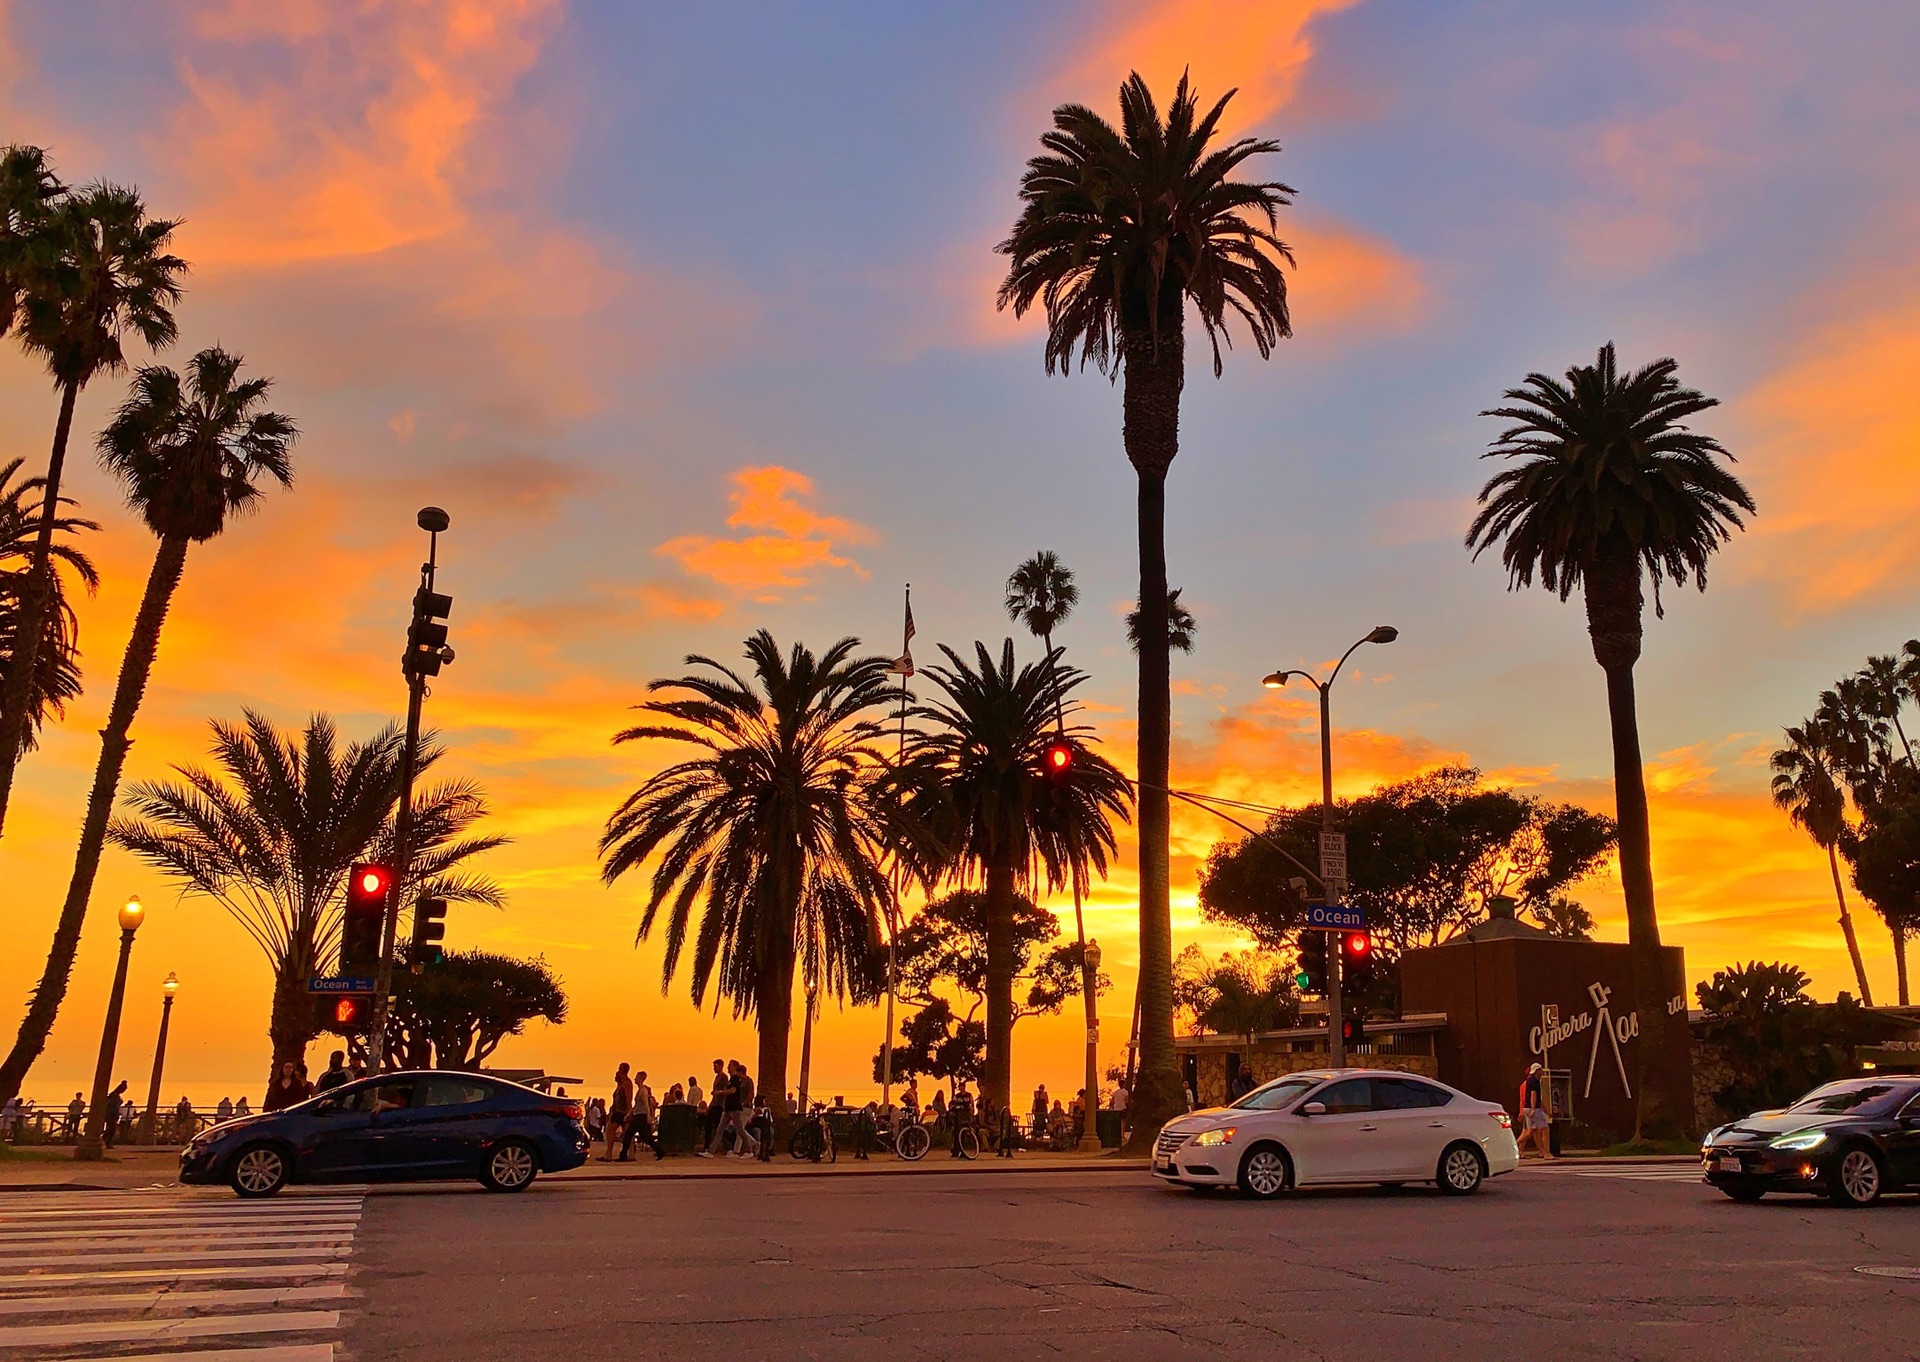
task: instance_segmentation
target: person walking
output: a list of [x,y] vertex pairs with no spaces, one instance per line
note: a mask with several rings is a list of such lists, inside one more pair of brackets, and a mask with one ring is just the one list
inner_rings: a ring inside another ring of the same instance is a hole
[[632,1146],[637,1142],[651,1148],[657,1161],[664,1157],[660,1144],[654,1129],[657,1107],[653,1092],[646,1081],[647,1073],[641,1070],[634,1081],[632,1108],[623,1136],[619,1161],[629,1161]]
[[315,1083],[315,1092],[322,1093],[329,1091],[350,1081],[351,1076],[346,1066],[346,1053],[341,1050],[335,1050],[330,1055],[329,1066]]
[[[634,1098],[634,1085],[630,1075],[630,1064],[622,1061],[618,1066],[614,1079],[614,1090],[609,1109],[606,1135],[605,1158],[612,1161],[615,1157],[614,1147],[617,1141],[621,1140],[632,1113]],[[621,1158],[625,1158],[624,1149]]]
[[728,1098],[727,1119],[736,1131],[735,1156],[750,1159],[759,1154],[761,1142],[752,1129],[749,1118],[754,1111],[755,1086],[743,1062],[734,1061],[731,1067],[732,1077]]
[[104,1104],[103,1145],[110,1148],[118,1141],[121,1112],[126,1102],[125,1095],[129,1082],[124,1079],[108,1094]]
[[730,1086],[730,1074],[724,1062],[716,1058],[713,1062],[713,1072],[703,1116],[701,1148],[696,1151],[701,1157],[710,1157],[717,1152],[725,1116],[725,1106]]
[[306,1084],[299,1074],[297,1064],[293,1061],[284,1061],[279,1073],[273,1081],[263,1102],[263,1112],[273,1112],[287,1109],[305,1100],[309,1095]]
[[1543,1099],[1542,1065],[1536,1061],[1528,1068],[1520,1086],[1520,1123],[1522,1132],[1518,1142],[1523,1155],[1528,1144],[1532,1143],[1538,1156],[1549,1161],[1555,1157],[1551,1151],[1551,1119]]

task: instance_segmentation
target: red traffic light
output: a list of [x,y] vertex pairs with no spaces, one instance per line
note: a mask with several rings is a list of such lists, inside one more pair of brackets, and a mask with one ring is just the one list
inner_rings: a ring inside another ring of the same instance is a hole
[[1343,942],[1346,954],[1356,959],[1364,957],[1370,953],[1372,944],[1370,936],[1366,931],[1348,933]]
[[1044,755],[1044,765],[1049,774],[1055,776],[1065,775],[1070,769],[1073,757],[1071,746],[1063,740],[1056,740],[1048,745]]
[[351,867],[348,880],[348,906],[369,905],[384,905],[392,879],[392,871],[384,865],[362,863]]

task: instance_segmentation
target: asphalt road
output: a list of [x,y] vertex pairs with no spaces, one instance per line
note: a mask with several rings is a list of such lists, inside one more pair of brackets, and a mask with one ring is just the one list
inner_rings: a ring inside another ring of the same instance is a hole
[[456,1188],[385,1189],[368,1197],[343,1340],[354,1362],[677,1357],[990,1360],[1064,1355],[1082,1358],[1575,1359],[1913,1358],[1920,1355],[1920,1281],[1857,1273],[1856,1267],[1920,1269],[1920,1198],[1903,1195],[1867,1211],[1840,1211],[1801,1197],[1739,1206],[1675,1169],[1622,1172],[1527,1168],[1462,1201],[1421,1189],[1316,1192],[1267,1205],[1167,1189],[1123,1173],[544,1184],[515,1198]]

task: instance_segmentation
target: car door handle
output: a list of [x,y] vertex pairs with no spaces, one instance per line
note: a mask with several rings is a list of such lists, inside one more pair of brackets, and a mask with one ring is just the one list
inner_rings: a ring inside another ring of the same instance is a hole
[[1359,1130],[1365,1132],[1377,1131],[1378,1125],[1368,1123],[1358,1126]]
[[1431,1121],[1428,1128],[1437,1129],[1446,1129],[1445,1123],[1441,1121]]

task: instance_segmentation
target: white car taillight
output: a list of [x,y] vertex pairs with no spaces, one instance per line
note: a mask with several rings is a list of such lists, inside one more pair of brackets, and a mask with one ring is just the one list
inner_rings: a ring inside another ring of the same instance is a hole
[[1511,1130],[1512,1122],[1508,1113],[1503,1110],[1493,1110],[1488,1113],[1495,1122],[1502,1127]]

